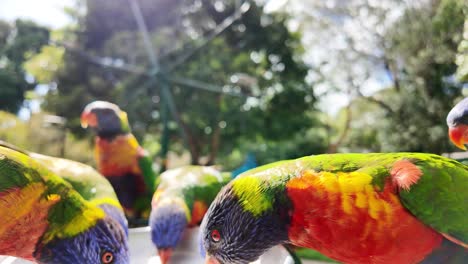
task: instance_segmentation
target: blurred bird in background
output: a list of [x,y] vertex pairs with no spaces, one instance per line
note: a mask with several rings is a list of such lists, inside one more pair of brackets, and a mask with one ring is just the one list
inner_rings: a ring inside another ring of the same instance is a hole
[[89,127],[93,129],[96,134],[95,141],[95,158],[99,172],[109,180],[116,192],[119,200],[125,209],[125,213],[131,222],[141,218],[147,218],[149,214],[151,197],[155,189],[156,179],[156,175],[152,168],[152,162],[148,154],[138,143],[131,131],[126,112],[122,111],[118,106],[112,103],[103,101],[96,101],[87,105],[84,109],[81,115],[81,123],[83,128]]
[[199,166],[186,166],[166,171],[160,175],[161,180],[158,188],[154,195],[152,203],[152,209],[149,222],[151,229],[151,238],[153,243],[156,247],[162,263],[166,264],[170,258],[174,249],[180,241],[186,228],[199,225],[206,211],[220,189],[231,180],[231,173],[222,173],[213,167]]
[[462,150],[466,150],[465,144],[468,142],[468,98],[465,98],[453,107],[449,113],[446,120],[447,124],[449,128],[449,137],[453,144]]

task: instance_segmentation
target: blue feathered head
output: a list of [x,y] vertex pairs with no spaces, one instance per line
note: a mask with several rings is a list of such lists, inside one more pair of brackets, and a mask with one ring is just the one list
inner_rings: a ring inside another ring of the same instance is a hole
[[152,210],[149,221],[149,224],[151,228],[151,238],[153,243],[156,247],[162,263],[166,263],[170,257],[173,249],[176,247],[181,239],[188,222],[187,215],[187,210],[182,202],[173,201],[175,202],[167,202],[155,205]]

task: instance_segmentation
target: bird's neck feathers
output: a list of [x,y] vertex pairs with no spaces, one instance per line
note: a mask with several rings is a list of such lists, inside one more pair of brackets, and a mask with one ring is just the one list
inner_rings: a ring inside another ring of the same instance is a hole
[[96,132],[97,136],[103,139],[110,140],[110,141],[119,136],[123,136],[126,135],[131,134],[131,130],[126,112],[122,111],[115,115],[117,115],[116,119],[118,118],[118,122],[117,120],[114,119],[114,122],[111,122],[106,125],[99,126],[96,128]]
[[66,203],[62,203],[61,206],[69,208],[67,209],[68,214],[64,214],[62,208],[57,208],[57,210],[51,210],[48,217],[50,224],[49,228],[42,238],[42,243],[47,243],[56,238],[63,238],[72,237],[87,230],[96,224],[101,219],[105,218],[105,212],[101,208],[93,206],[86,201],[82,200],[79,202],[85,205],[84,206],[80,206],[72,201]]
[[239,200],[244,210],[252,213],[256,218],[266,213],[275,211],[279,208],[283,209],[287,208],[288,200],[284,191],[286,186],[280,182],[266,186],[262,183],[262,179],[259,177],[246,176],[239,178],[232,182],[232,190],[234,194]]
[[107,216],[115,220],[116,220],[116,222],[120,224],[126,235],[128,236],[128,222],[123,212],[123,209],[119,203],[115,204],[113,200],[111,200],[111,203],[106,202],[104,203],[100,203],[99,207],[105,212]]
[[96,224],[101,219],[105,218],[105,212],[100,208],[91,202],[84,200],[81,195],[66,184],[64,180],[60,178],[57,178],[53,180],[49,180],[50,184],[49,183],[47,191],[49,197],[57,199],[57,203],[49,210],[48,218],[49,228],[42,238],[42,243],[46,243],[56,238],[65,238],[74,236],[87,230]]
[[97,131],[97,137],[103,139],[103,140],[112,141],[119,136],[122,136],[128,134],[120,131]]
[[128,135],[132,135],[130,131],[116,130],[97,130],[96,133],[97,138],[108,141],[112,141],[119,137],[124,137]]
[[292,213],[289,198],[286,196],[284,183],[278,181],[276,183],[266,186],[259,177],[252,177],[244,176],[233,181],[231,186],[226,188],[232,188],[233,195],[236,197],[243,211],[248,212],[253,215],[257,222],[260,222],[262,226],[268,226],[268,230],[275,230],[268,239],[268,240],[271,245],[280,244],[289,242],[287,230],[290,224]]
[[[34,258],[41,263],[98,263],[101,257],[102,250],[108,250],[112,252],[116,261],[113,263],[128,263],[128,247],[126,235],[120,224],[116,220],[109,217],[105,217],[100,219],[87,229],[80,232],[71,237],[58,237],[46,243],[42,242],[37,247],[37,249],[34,253]],[[80,247],[82,250],[75,250]]]

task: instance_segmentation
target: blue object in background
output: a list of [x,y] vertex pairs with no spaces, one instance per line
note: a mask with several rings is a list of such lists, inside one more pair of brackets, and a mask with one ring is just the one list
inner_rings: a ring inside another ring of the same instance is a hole
[[243,164],[238,168],[232,171],[232,178],[234,178],[238,175],[246,171],[254,168],[258,166],[255,155],[252,153],[248,153],[246,158]]

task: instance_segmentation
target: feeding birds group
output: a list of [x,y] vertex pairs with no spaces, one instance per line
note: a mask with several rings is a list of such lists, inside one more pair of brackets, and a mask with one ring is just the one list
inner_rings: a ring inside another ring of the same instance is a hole
[[[313,249],[337,261],[345,263],[468,263],[468,167],[456,161],[438,155],[418,153],[328,154],[277,162],[256,168],[255,158],[249,155],[245,164],[232,173],[221,172],[216,167],[188,166],[169,170],[158,176],[153,170],[151,159],[132,134],[126,113],[113,103],[97,101],[86,106],[81,116],[82,127],[91,127],[95,132],[95,156],[98,171],[81,163],[24,151],[6,143],[0,143],[0,255],[9,255],[27,259],[40,263],[129,263],[128,242],[128,220],[149,218],[152,239],[147,243],[155,246],[163,263],[167,263],[187,228],[201,224],[200,244],[207,263],[218,264],[253,262],[274,245],[289,245]],[[447,117],[450,140],[462,150],[468,139],[468,97],[455,106]]]

